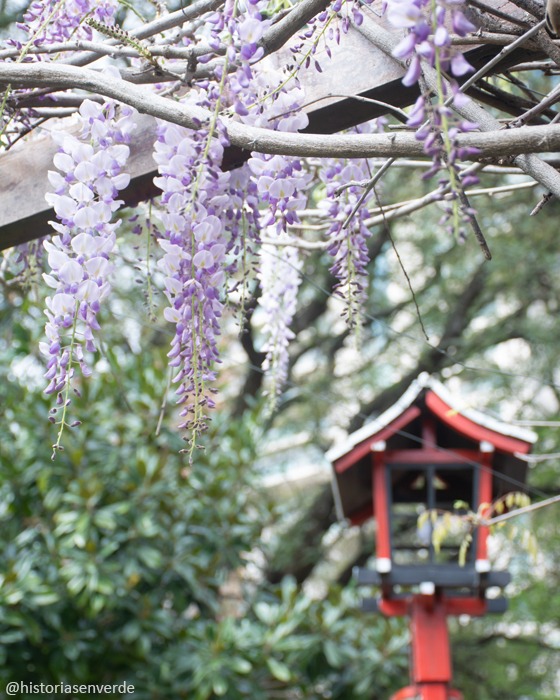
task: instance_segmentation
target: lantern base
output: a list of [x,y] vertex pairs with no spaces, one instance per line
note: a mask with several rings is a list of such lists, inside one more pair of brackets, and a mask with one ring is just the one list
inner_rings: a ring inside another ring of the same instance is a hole
[[464,700],[463,694],[457,690],[449,688],[442,684],[421,684],[423,685],[408,686],[398,691],[392,695],[390,700]]

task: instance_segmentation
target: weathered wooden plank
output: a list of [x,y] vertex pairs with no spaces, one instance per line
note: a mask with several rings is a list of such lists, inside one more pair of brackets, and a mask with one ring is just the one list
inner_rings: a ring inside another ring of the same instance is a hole
[[[318,51],[317,57],[323,72],[319,72],[312,66],[300,72],[300,79],[305,89],[308,105],[309,125],[305,131],[312,133],[335,133],[364,122],[385,112],[383,108],[370,103],[354,100],[352,96],[358,95],[389,103],[397,107],[409,106],[417,97],[416,89],[405,88],[401,83],[402,69],[353,29],[347,34],[343,34],[332,59]],[[31,137],[0,157],[0,250],[47,235],[51,231],[48,222],[54,214],[43,198],[49,187],[47,172],[51,168],[56,147],[49,134]],[[120,194],[126,205],[131,206],[157,195],[158,191],[154,185],[155,165],[151,156],[156,127],[154,119],[146,115],[140,116],[131,147],[130,171],[132,176],[130,186]],[[501,48],[494,46],[480,46],[466,52],[468,60],[476,67],[483,65],[496,55]],[[249,156],[238,149],[227,149],[224,167],[233,168]],[[518,51],[507,57],[508,65],[512,65],[527,57],[534,58],[535,54]],[[293,62],[293,55],[286,51],[274,56],[275,61],[286,63]],[[403,34],[399,33],[395,35],[395,44]]]

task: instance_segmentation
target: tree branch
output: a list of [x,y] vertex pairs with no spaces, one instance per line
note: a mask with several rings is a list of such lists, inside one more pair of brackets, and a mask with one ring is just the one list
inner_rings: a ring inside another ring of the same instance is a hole
[[313,17],[330,5],[330,0],[304,0],[297,4],[290,12],[268,29],[259,43],[264,49],[266,54],[273,53],[283,46],[293,35],[307,24]]
[[[140,112],[196,130],[210,121],[211,112],[198,106],[183,105],[126,82],[92,70],[65,65],[39,63],[35,64],[0,64],[0,85],[16,87],[50,87],[54,89],[78,88],[114,99],[134,107]],[[224,116],[223,121],[227,129],[231,144],[246,150],[264,153],[316,157],[346,157],[351,158],[417,156],[423,155],[422,146],[411,133],[327,135],[284,133],[245,125]],[[478,122],[486,132],[458,135],[457,140],[458,147],[475,147],[479,149],[479,158],[502,158],[514,155],[516,164],[560,198],[560,174],[533,155],[516,155],[538,152],[554,152],[560,150],[560,125],[535,126],[501,131],[499,123],[474,104],[459,111],[467,118]]]
[[[560,175],[552,168],[535,155],[525,155],[545,151],[539,147],[530,146],[519,151],[514,161],[516,165],[560,198]],[[356,27],[359,32],[387,55],[404,68],[404,61],[397,60],[392,55],[394,44],[394,36],[366,17],[362,25]],[[457,113],[467,120],[478,123],[483,132],[496,132],[502,128],[499,122],[478,105],[471,103],[459,108],[453,107]],[[436,71],[427,65],[423,65],[423,69],[426,82],[432,90],[437,90],[438,81]],[[477,147],[484,142],[484,134],[475,134],[476,138],[471,144]],[[543,127],[532,127],[536,129],[551,129],[550,125]],[[511,151],[508,155],[514,155]],[[507,155],[504,150],[503,155]]]
[[[180,26],[220,7],[224,2],[224,0],[198,0],[188,6],[167,15],[165,15],[136,29],[131,31],[129,34],[137,39],[145,39],[156,35],[167,30]],[[68,60],[67,65],[84,66],[96,61],[100,57],[97,53],[91,52],[87,52],[77,55]],[[110,40],[105,43],[117,45],[119,43],[115,40]]]
[[488,526],[492,526],[518,516],[529,513],[544,507],[560,502],[560,495],[556,495],[552,497],[511,511],[497,516],[486,519],[487,518],[480,518],[476,523],[477,525]]

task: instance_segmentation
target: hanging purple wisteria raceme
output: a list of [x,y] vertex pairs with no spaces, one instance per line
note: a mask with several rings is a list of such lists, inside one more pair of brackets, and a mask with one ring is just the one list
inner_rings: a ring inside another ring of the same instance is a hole
[[128,185],[130,178],[124,171],[129,152],[128,142],[134,127],[134,111],[126,106],[119,108],[112,102],[100,104],[85,99],[79,111],[79,137],[64,133],[54,134],[60,146],[53,163],[58,170],[49,172],[49,179],[54,191],[46,195],[59,221],[50,223],[58,234],[44,243],[51,272],[44,275],[45,282],[55,291],[46,299],[48,320],[45,330],[48,342],[41,343],[41,349],[48,359],[46,378],[49,383],[45,392],[57,395],[57,407],[51,411],[51,421],[60,426],[55,448],[59,450],[76,367],[80,367],[83,376],[91,374],[84,352],[95,352],[95,331],[99,329],[97,316],[101,303],[110,292],[110,276],[113,266],[109,259],[116,240],[115,232],[120,222],[113,221],[114,214],[119,208],[118,192]]
[[[304,172],[300,159],[253,154],[243,175],[232,178],[220,170],[226,136],[217,117],[213,124],[195,131],[160,123],[155,155],[160,175],[155,182],[163,192],[161,217],[164,233],[159,242],[165,253],[159,265],[165,274],[166,295],[170,304],[164,313],[167,320],[175,324],[175,335],[169,355],[171,367],[178,367],[174,378],[183,421],[181,426],[195,436],[206,429],[208,409],[214,406],[212,383],[216,376],[215,366],[219,359],[218,339],[223,305],[225,272],[232,276],[240,266],[248,241],[259,242],[261,228],[269,227],[271,235],[279,235],[289,224],[299,221],[296,210],[305,206],[305,191],[311,176]],[[226,3],[223,11],[215,13],[209,20],[212,46],[226,51],[227,62],[236,63],[237,69],[229,74],[221,67],[216,74],[221,82],[219,91],[210,87],[191,92],[187,99],[213,110],[216,116],[220,108],[230,106],[239,121],[284,131],[296,130],[307,125],[307,118],[299,109],[304,96],[296,80],[287,81],[284,72],[272,68],[254,74],[252,64],[263,54],[257,43],[270,22],[259,13],[267,3],[257,2],[246,6],[246,13],[238,12],[234,3]],[[274,388],[270,393],[276,398],[286,378],[289,329],[296,303],[285,304],[281,313],[271,318],[279,307],[268,304],[270,276],[259,277],[263,292],[259,302],[266,314],[264,350],[266,354],[265,367]],[[295,254],[281,246],[276,253],[281,265],[290,269],[281,281],[293,291],[297,290],[298,265]],[[257,201],[265,207],[261,216],[257,209]],[[235,189],[234,183],[243,186],[244,190]]]
[[432,159],[432,166],[423,177],[428,178],[443,170],[447,173],[440,176],[440,184],[452,194],[451,202],[446,204],[443,222],[450,222],[449,229],[460,236],[464,236],[464,226],[473,213],[460,199],[460,193],[466,186],[478,183],[478,178],[472,173],[463,174],[457,166],[460,160],[476,154],[476,149],[462,149],[457,146],[456,139],[457,135],[478,129],[478,125],[457,117],[452,108],[464,106],[469,100],[460,90],[458,83],[453,78],[448,81],[443,74],[459,78],[474,70],[457,46],[452,45],[448,25],[461,38],[477,29],[464,14],[465,0],[455,0],[450,3],[443,0],[387,0],[387,18],[393,26],[406,30],[406,35],[393,51],[395,57],[409,61],[408,69],[402,82],[409,87],[419,82],[422,72],[422,61],[436,69],[437,85],[434,96],[422,92],[410,113],[408,124],[417,128],[416,138],[423,143],[424,150]]
[[175,325],[175,334],[169,355],[171,367],[177,368],[174,378],[177,388],[178,402],[181,406],[182,427],[197,433],[205,429],[207,409],[215,406],[212,397],[215,374],[214,364],[219,361],[218,340],[225,277],[226,239],[222,213],[227,210],[224,200],[229,174],[219,171],[224,148],[218,139],[210,137],[206,130],[192,131],[173,125],[161,123],[155,148],[155,157],[160,175],[155,181],[162,191],[160,216],[163,230],[159,243],[164,253],[159,265],[165,276],[165,292],[170,305],[164,310],[165,319]]
[[[113,24],[119,4],[118,0],[101,0],[94,2],[90,0],[52,0],[48,2],[39,2],[35,0],[29,4],[22,21],[16,24],[23,33],[24,39],[9,38],[6,43],[19,50],[18,61],[49,61],[53,59],[47,48],[56,44],[61,45],[71,39],[92,39],[92,29],[83,21],[88,17],[108,25]],[[15,135],[9,135],[6,128],[8,124],[18,124],[20,133],[31,129],[35,121],[33,109],[24,108],[14,111],[8,99],[0,109],[0,133],[6,137],[9,143]],[[41,47],[46,48],[45,53],[29,53],[32,48],[37,49]],[[24,95],[26,91],[14,91],[15,94]]]
[[[324,196],[318,203],[319,209],[324,212],[331,223],[328,232],[329,245],[327,250],[334,260],[330,270],[337,280],[333,292],[344,301],[343,315],[349,327],[359,335],[362,321],[361,317],[364,304],[367,299],[368,276],[367,267],[369,261],[368,240],[371,236],[371,232],[365,223],[369,215],[370,205],[375,204],[376,194],[374,188],[364,192],[364,186],[373,176],[368,160],[324,159],[317,163],[318,174],[324,188]],[[362,125],[355,130],[360,133],[369,133],[383,131],[386,119],[380,118]]]
[[459,49],[451,44],[451,39],[447,26],[450,24],[457,35],[463,37],[477,29],[464,15],[465,0],[455,0],[451,3],[438,0],[387,0],[387,18],[392,25],[399,28],[407,29],[408,33],[392,52],[395,57],[410,59],[409,69],[403,79],[404,85],[411,86],[418,82],[421,74],[421,60],[425,61],[433,67],[459,77],[473,70]]
[[288,375],[288,345],[294,334],[290,328],[296,309],[297,291],[301,281],[300,274],[302,264],[296,248],[286,245],[288,225],[300,222],[297,211],[305,206],[307,190],[310,184],[311,177],[303,168],[300,159],[277,156],[266,158],[254,153],[248,164],[255,179],[260,199],[268,206],[263,214],[262,225],[267,243],[261,246],[258,276],[261,292],[258,303],[265,316],[262,330],[265,340],[262,350],[266,355],[263,368],[267,374],[268,391],[271,398],[271,407],[275,406],[276,401],[283,388]]
[[[265,206],[259,224],[269,242],[260,247],[258,279],[261,291],[257,304],[264,313],[263,333],[265,339],[261,350],[266,354],[263,366],[266,376],[266,390],[270,397],[269,407],[273,410],[288,377],[289,358],[288,353],[289,342],[293,337],[291,326],[296,309],[297,293],[301,280],[300,273],[302,262],[296,248],[286,245],[288,226],[301,222],[297,211],[305,208],[312,178],[301,159],[279,155],[269,156],[253,152],[248,164],[258,199]],[[254,125],[267,125],[279,131],[296,131],[307,126],[308,118],[300,109],[306,98],[296,78],[286,84],[286,77],[282,71],[269,70],[256,74],[251,84],[254,92],[244,91],[245,109],[237,110],[241,120]],[[251,110],[251,104],[259,105],[258,109]],[[239,74],[235,77],[239,84]]]
[[270,227],[267,237],[274,243],[266,243],[261,246],[258,278],[262,290],[258,306],[264,311],[265,319],[262,330],[267,338],[261,350],[267,354],[262,366],[266,373],[266,386],[270,397],[269,408],[273,410],[288,378],[289,359],[288,346],[294,335],[291,326],[297,307],[297,295],[301,280],[302,261],[296,247],[285,245],[286,239],[284,232],[278,232],[277,227]]

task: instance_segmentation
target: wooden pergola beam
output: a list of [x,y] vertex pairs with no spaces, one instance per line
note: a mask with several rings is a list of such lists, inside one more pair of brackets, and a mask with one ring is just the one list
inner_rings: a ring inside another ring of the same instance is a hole
[[[348,34],[343,34],[333,58],[318,54],[322,69],[320,73],[313,67],[299,71],[300,80],[305,90],[309,123],[305,133],[330,134],[347,129],[387,112],[386,108],[363,99],[357,100],[354,96],[387,103],[395,107],[404,107],[414,103],[418,90],[404,87],[401,82],[403,68],[351,28]],[[0,250],[33,240],[49,234],[51,230],[48,221],[54,218],[54,212],[43,199],[50,186],[47,178],[57,147],[47,131],[59,127],[50,123],[41,136],[33,135],[0,156]],[[137,128],[131,144],[131,154],[128,168],[131,175],[130,185],[120,193],[126,206],[133,206],[158,195],[159,191],[152,182],[157,172],[152,154],[156,133],[156,122],[151,116],[139,115]],[[467,58],[475,68],[484,65],[499,52],[500,46],[484,45],[465,52]],[[249,157],[249,152],[236,148],[228,148],[225,155],[224,168],[230,169],[238,166]],[[507,67],[531,57],[535,59],[535,55],[520,49],[507,57]],[[281,63],[293,63],[293,56],[286,49],[266,59]],[[500,64],[495,70],[504,70],[504,65]],[[396,45],[400,35],[395,36]]]

